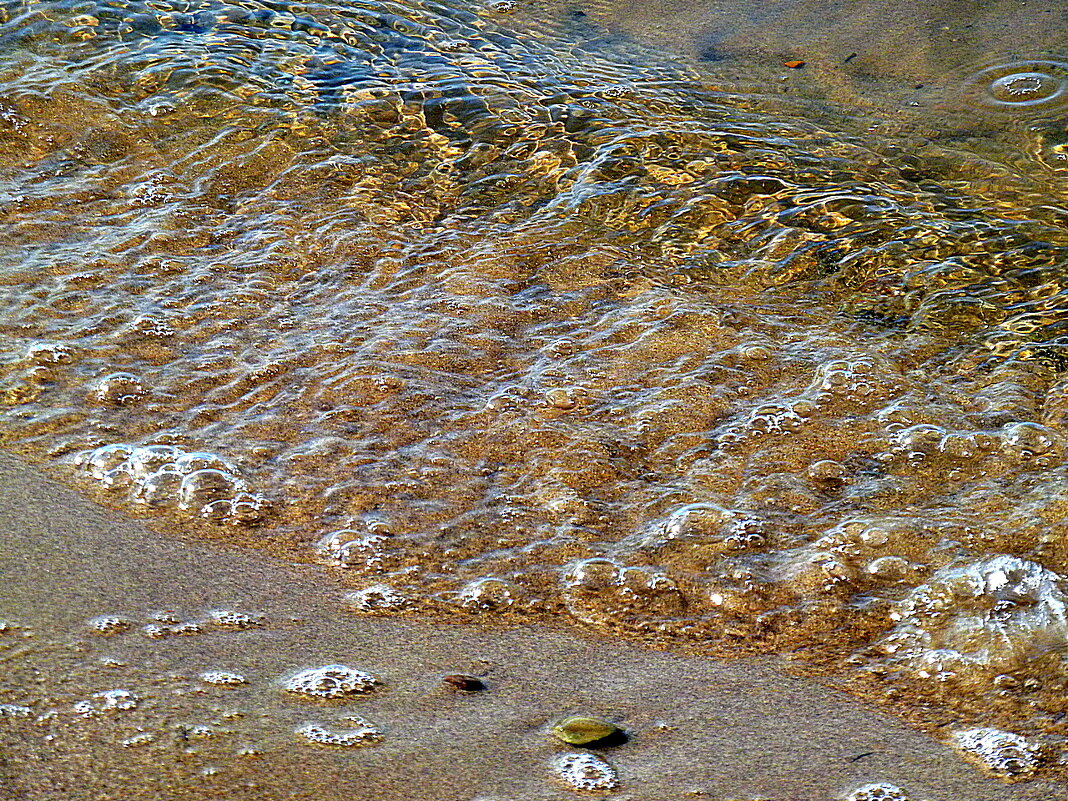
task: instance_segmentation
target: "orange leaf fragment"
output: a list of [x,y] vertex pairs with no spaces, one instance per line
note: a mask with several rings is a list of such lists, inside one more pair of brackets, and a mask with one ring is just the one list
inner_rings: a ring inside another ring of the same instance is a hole
[[806,62],[802,60],[792,60],[784,62],[784,66],[788,68],[795,69],[799,69],[803,67]]

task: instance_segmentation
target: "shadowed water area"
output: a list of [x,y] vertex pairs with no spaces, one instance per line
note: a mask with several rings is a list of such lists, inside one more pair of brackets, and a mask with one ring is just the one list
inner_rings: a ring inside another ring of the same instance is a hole
[[[1062,526],[1068,510],[1068,189],[1068,54],[1049,41],[1034,49],[978,48],[947,65],[923,50],[904,65],[889,57],[896,35],[857,11],[805,51],[771,16],[749,20],[711,2],[701,24],[660,31],[608,4],[155,2],[8,2],[0,12],[0,441],[44,462],[94,497],[167,527],[344,568],[357,611],[560,621],[650,641],[696,643],[716,654],[799,652],[817,671],[928,726],[995,727],[1033,737],[1047,775],[1062,776],[1068,735],[1068,554]],[[1019,27],[1048,33],[1064,13],[1038,4]],[[930,24],[964,28],[958,12]],[[1000,3],[1002,22],[1020,9]]]

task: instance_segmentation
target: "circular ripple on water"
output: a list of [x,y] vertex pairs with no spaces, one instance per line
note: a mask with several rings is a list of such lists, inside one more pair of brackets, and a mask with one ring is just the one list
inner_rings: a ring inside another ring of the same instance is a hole
[[1003,111],[1028,113],[1048,110],[1068,105],[1068,63],[1055,60],[1042,59],[1009,62],[988,67],[972,75],[965,83],[965,97],[972,104]]

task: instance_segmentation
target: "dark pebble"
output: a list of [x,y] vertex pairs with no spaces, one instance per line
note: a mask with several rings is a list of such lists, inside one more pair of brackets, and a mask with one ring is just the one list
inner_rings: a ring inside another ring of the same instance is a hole
[[443,677],[443,682],[452,687],[458,690],[469,692],[475,692],[487,689],[486,684],[480,679],[474,676],[463,674],[450,674]]

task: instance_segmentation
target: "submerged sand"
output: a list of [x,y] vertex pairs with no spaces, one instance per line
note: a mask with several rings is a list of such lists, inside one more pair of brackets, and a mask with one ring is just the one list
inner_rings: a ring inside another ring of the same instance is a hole
[[[690,654],[667,653],[543,626],[502,627],[440,624],[354,615],[342,601],[344,589],[337,573],[210,545],[175,541],[93,504],[7,453],[0,456],[0,615],[13,624],[2,638],[4,666],[0,702],[31,706],[33,717],[0,719],[0,799],[296,799],[560,799],[578,796],[553,780],[548,762],[563,750],[546,733],[554,719],[572,710],[598,714],[622,724],[632,736],[628,743],[602,752],[620,774],[620,789],[609,797],[624,799],[705,798],[804,801],[836,797],[867,781],[891,781],[930,801],[1051,799],[1065,794],[1065,786],[1040,780],[1010,786],[978,774],[945,745],[831,689],[789,674],[777,659],[718,660]],[[277,680],[299,668],[341,662],[379,676],[383,689],[342,702],[310,702],[283,692]],[[263,614],[265,625],[245,630],[206,627],[200,634],[150,639],[138,629],[154,613],[166,609],[187,620],[220,608]],[[317,747],[301,742],[293,729],[308,721],[337,724],[353,714],[372,722],[384,732],[381,743],[356,749]],[[86,717],[73,712],[76,702],[119,687],[139,697],[137,708]],[[483,676],[489,689],[477,694],[458,693],[442,686],[441,676],[457,671]],[[132,622],[130,631],[106,637],[91,631],[87,619],[110,614]],[[249,683],[235,688],[210,687],[197,679],[206,670],[233,670]]]

